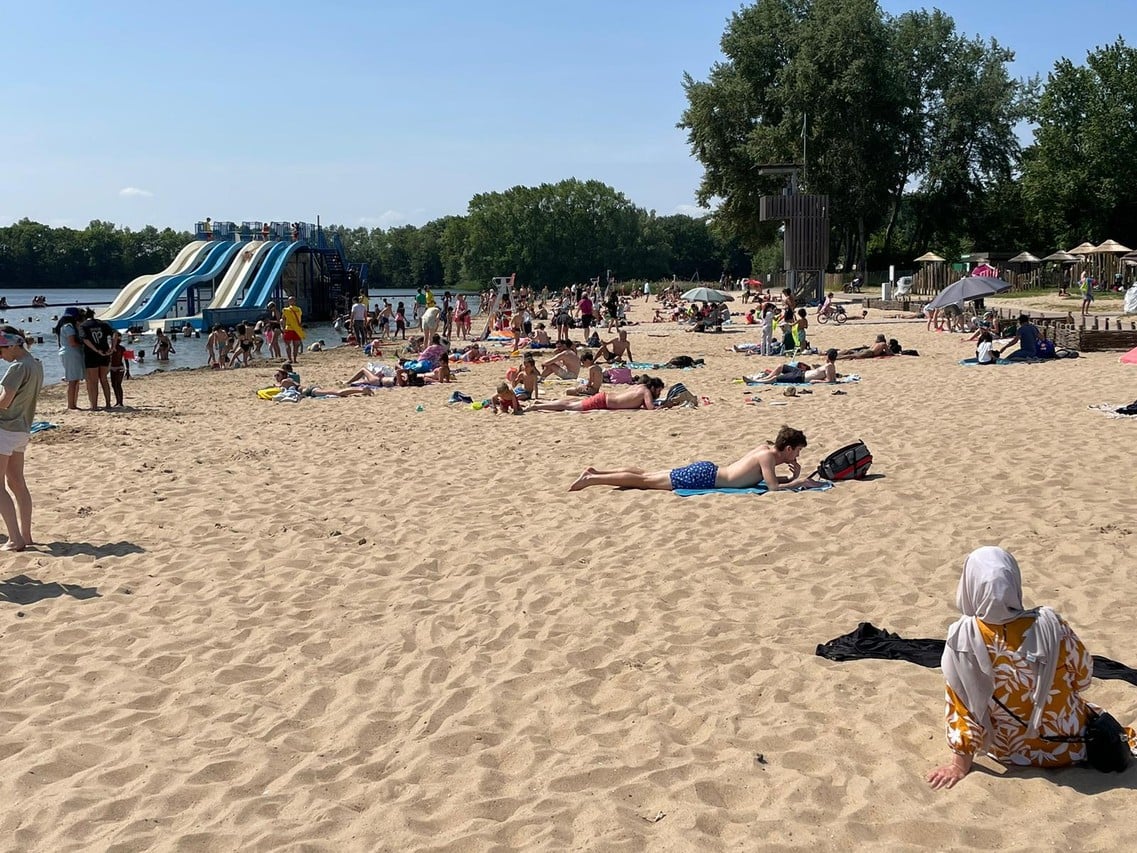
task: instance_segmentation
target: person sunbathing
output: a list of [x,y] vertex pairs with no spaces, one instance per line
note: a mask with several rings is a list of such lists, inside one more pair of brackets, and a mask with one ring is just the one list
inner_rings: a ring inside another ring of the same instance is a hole
[[641,382],[622,389],[608,392],[600,392],[578,400],[564,399],[531,405],[529,411],[567,411],[586,412],[604,410],[636,410],[641,409],[652,410],[656,409],[655,402],[664,388],[664,382],[656,378],[642,377]]
[[590,396],[599,393],[604,380],[604,376],[602,368],[597,363],[590,350],[583,350],[580,355],[581,366],[589,371],[586,384],[568,389],[565,393],[571,396]]
[[328,388],[316,385],[302,386],[287,375],[283,375],[278,371],[276,384],[283,389],[293,389],[305,397],[337,397],[370,396],[374,393],[370,387]]
[[559,339],[556,345],[556,354],[542,365],[540,376],[541,380],[555,374],[559,379],[576,379],[580,370],[580,359],[572,345],[567,340]]
[[894,354],[889,342],[884,334],[878,334],[874,343],[868,347],[859,347],[847,350],[840,351],[839,356],[844,358],[857,359],[873,358],[886,356]]
[[[651,472],[636,468],[601,470],[590,466],[569,486],[569,491],[576,491],[592,486],[606,485],[620,488],[657,490],[731,488],[750,488],[764,482],[770,491],[800,488],[816,488],[826,485],[812,474],[803,477],[798,459],[800,453],[807,445],[806,435],[798,430],[783,424],[773,443],[763,443],[732,463],[721,467],[710,461],[701,461],[677,468]],[[782,465],[789,465],[789,477],[778,476],[775,469]]]
[[629,362],[634,361],[627,338],[627,332],[619,328],[616,338],[601,345],[595,356],[597,362],[605,360],[611,363],[618,362]]
[[804,362],[790,362],[773,368],[769,368],[754,377],[747,377],[752,384],[801,383],[834,383],[843,375],[836,371],[835,365],[839,352],[833,347],[826,352],[826,362],[821,365],[810,365]]

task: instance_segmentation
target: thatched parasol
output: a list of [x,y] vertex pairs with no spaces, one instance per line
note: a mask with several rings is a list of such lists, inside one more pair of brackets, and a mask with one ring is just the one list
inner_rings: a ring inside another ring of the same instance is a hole
[[1094,253],[1124,254],[1133,251],[1112,239],[1105,241],[1093,249]]
[[1095,252],[1096,248],[1094,245],[1088,242],[1083,242],[1083,243],[1069,250],[1069,254],[1083,256],[1091,254]]
[[1076,263],[1079,259],[1077,256],[1063,251],[1057,251],[1047,256],[1042,260],[1063,263]]
[[1009,259],[1009,263],[1033,264],[1042,262],[1039,258],[1028,252],[1025,251]]
[[933,252],[929,251],[913,260],[916,262],[944,262],[945,258],[939,256]]

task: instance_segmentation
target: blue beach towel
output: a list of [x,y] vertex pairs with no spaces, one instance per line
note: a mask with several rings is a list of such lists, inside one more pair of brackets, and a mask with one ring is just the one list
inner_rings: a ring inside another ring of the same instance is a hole
[[[1013,359],[1008,359],[998,358],[995,365],[1002,365],[1023,364],[1036,363],[1041,360]],[[975,357],[960,360],[959,364],[963,366],[992,366],[990,365],[980,365]]]
[[[763,482],[754,487],[740,488],[685,489],[674,489],[673,493],[682,497],[707,494],[752,494],[761,495],[766,493],[770,490]],[[821,486],[810,489],[802,487],[791,490],[796,492],[805,491],[826,491],[832,489],[835,484],[831,482],[824,482]]]
[[29,433],[34,434],[40,432],[57,428],[57,424],[40,420],[39,422],[33,422],[30,428]]

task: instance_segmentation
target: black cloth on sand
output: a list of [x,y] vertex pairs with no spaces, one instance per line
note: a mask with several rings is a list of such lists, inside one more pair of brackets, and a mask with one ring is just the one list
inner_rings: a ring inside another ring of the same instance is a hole
[[[853,631],[817,646],[816,655],[835,661],[870,659],[904,660],[929,668],[939,668],[945,644],[943,639],[905,639],[864,621]],[[1137,670],[1105,657],[1093,655],[1093,676],[1100,679],[1123,680],[1137,686]]]

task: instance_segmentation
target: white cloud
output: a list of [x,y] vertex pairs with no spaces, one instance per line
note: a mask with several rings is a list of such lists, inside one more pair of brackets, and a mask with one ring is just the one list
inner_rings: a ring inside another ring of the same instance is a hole
[[695,218],[701,218],[706,216],[712,212],[708,209],[702,208],[696,205],[686,204],[681,204],[674,207],[674,213],[689,216]]
[[153,193],[147,190],[134,187],[125,187],[119,191],[118,196],[125,198],[148,198],[153,196]]

